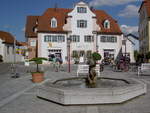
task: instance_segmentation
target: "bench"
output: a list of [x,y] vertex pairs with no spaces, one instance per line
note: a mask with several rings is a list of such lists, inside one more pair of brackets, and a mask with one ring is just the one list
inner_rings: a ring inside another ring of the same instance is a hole
[[[78,65],[77,72],[77,77],[79,77],[79,74],[84,74],[88,75],[89,73],[89,65],[83,64],[82,65]],[[100,76],[100,66],[98,65],[96,65],[96,69],[95,67],[96,72],[98,75],[99,78]]]
[[150,73],[150,63],[142,63],[141,66],[138,67],[138,76],[144,73],[144,71],[149,70]]

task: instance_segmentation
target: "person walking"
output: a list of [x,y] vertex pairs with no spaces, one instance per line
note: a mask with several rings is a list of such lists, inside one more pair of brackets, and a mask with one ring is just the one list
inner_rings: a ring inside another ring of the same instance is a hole
[[56,57],[55,64],[55,70],[57,73],[60,69],[60,58],[58,57]]

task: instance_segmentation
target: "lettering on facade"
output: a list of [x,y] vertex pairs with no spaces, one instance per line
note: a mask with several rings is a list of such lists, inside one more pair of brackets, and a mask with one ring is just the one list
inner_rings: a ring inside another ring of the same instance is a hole
[[48,45],[49,48],[52,47],[52,43],[49,42]]

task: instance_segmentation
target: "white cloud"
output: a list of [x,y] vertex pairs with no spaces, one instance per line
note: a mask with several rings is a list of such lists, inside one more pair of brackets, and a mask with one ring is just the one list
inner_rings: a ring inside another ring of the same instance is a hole
[[6,25],[2,26],[6,29],[9,29],[13,27],[9,25],[8,25]]
[[137,17],[138,15],[139,6],[131,5],[127,5],[125,9],[121,11],[120,12],[118,15],[118,16],[123,17],[129,18],[132,17]]
[[105,5],[106,6],[112,6],[121,5],[133,2],[143,1],[141,0],[93,0],[88,4],[91,6],[96,6],[96,7]]
[[130,26],[126,25],[122,25],[120,26],[123,33],[127,34],[131,33],[134,34],[138,34],[138,26]]

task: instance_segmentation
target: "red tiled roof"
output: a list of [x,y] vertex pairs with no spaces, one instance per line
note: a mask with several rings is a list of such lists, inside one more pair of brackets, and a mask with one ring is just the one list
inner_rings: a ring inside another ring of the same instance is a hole
[[2,31],[0,31],[0,37],[3,41],[4,40],[5,43],[12,44],[14,43],[14,38],[10,33]]
[[[39,16],[39,20],[38,31],[55,32],[65,32],[63,29],[63,27],[65,23],[65,21],[67,17],[67,15],[72,9],[57,8],[48,8],[44,14],[40,17]],[[54,17],[55,17],[57,21],[57,27],[55,28],[51,28],[50,25],[50,20]]]
[[[93,10],[93,11],[96,15],[97,20],[97,24],[100,26],[101,30],[100,29],[99,33],[110,34],[122,34],[122,31],[121,31],[119,26],[118,25],[116,20],[115,20],[109,15],[104,11],[102,10]],[[110,29],[108,29],[104,28],[103,24],[105,20],[109,20],[110,24]]]
[[19,46],[28,46],[27,42],[18,42],[19,44]]
[[39,16],[27,16],[27,20],[25,30],[25,37],[35,37],[36,39],[37,35],[33,30],[35,26],[36,28],[37,26],[36,22],[38,22],[38,20]]
[[[36,35],[33,31],[33,29],[36,25],[36,21],[38,20],[38,27],[37,25],[38,32],[68,32],[63,30],[63,27],[66,21],[66,19],[68,16],[67,14],[73,10],[73,9],[56,8],[48,8],[42,16],[29,16],[27,17],[26,32],[26,37],[36,37],[37,33]],[[97,20],[97,24],[99,25],[101,29],[98,33],[109,34],[122,34],[122,33],[116,21],[104,11],[100,10],[92,10],[96,15]],[[50,21],[54,16],[57,20],[57,27],[55,28],[51,28],[50,25]],[[103,27],[103,23],[106,19],[110,21],[110,25],[111,25],[110,29],[106,29]]]
[[150,17],[150,0],[144,0],[141,5],[139,11],[140,12],[143,6],[144,7],[145,7],[147,12],[147,16]]

